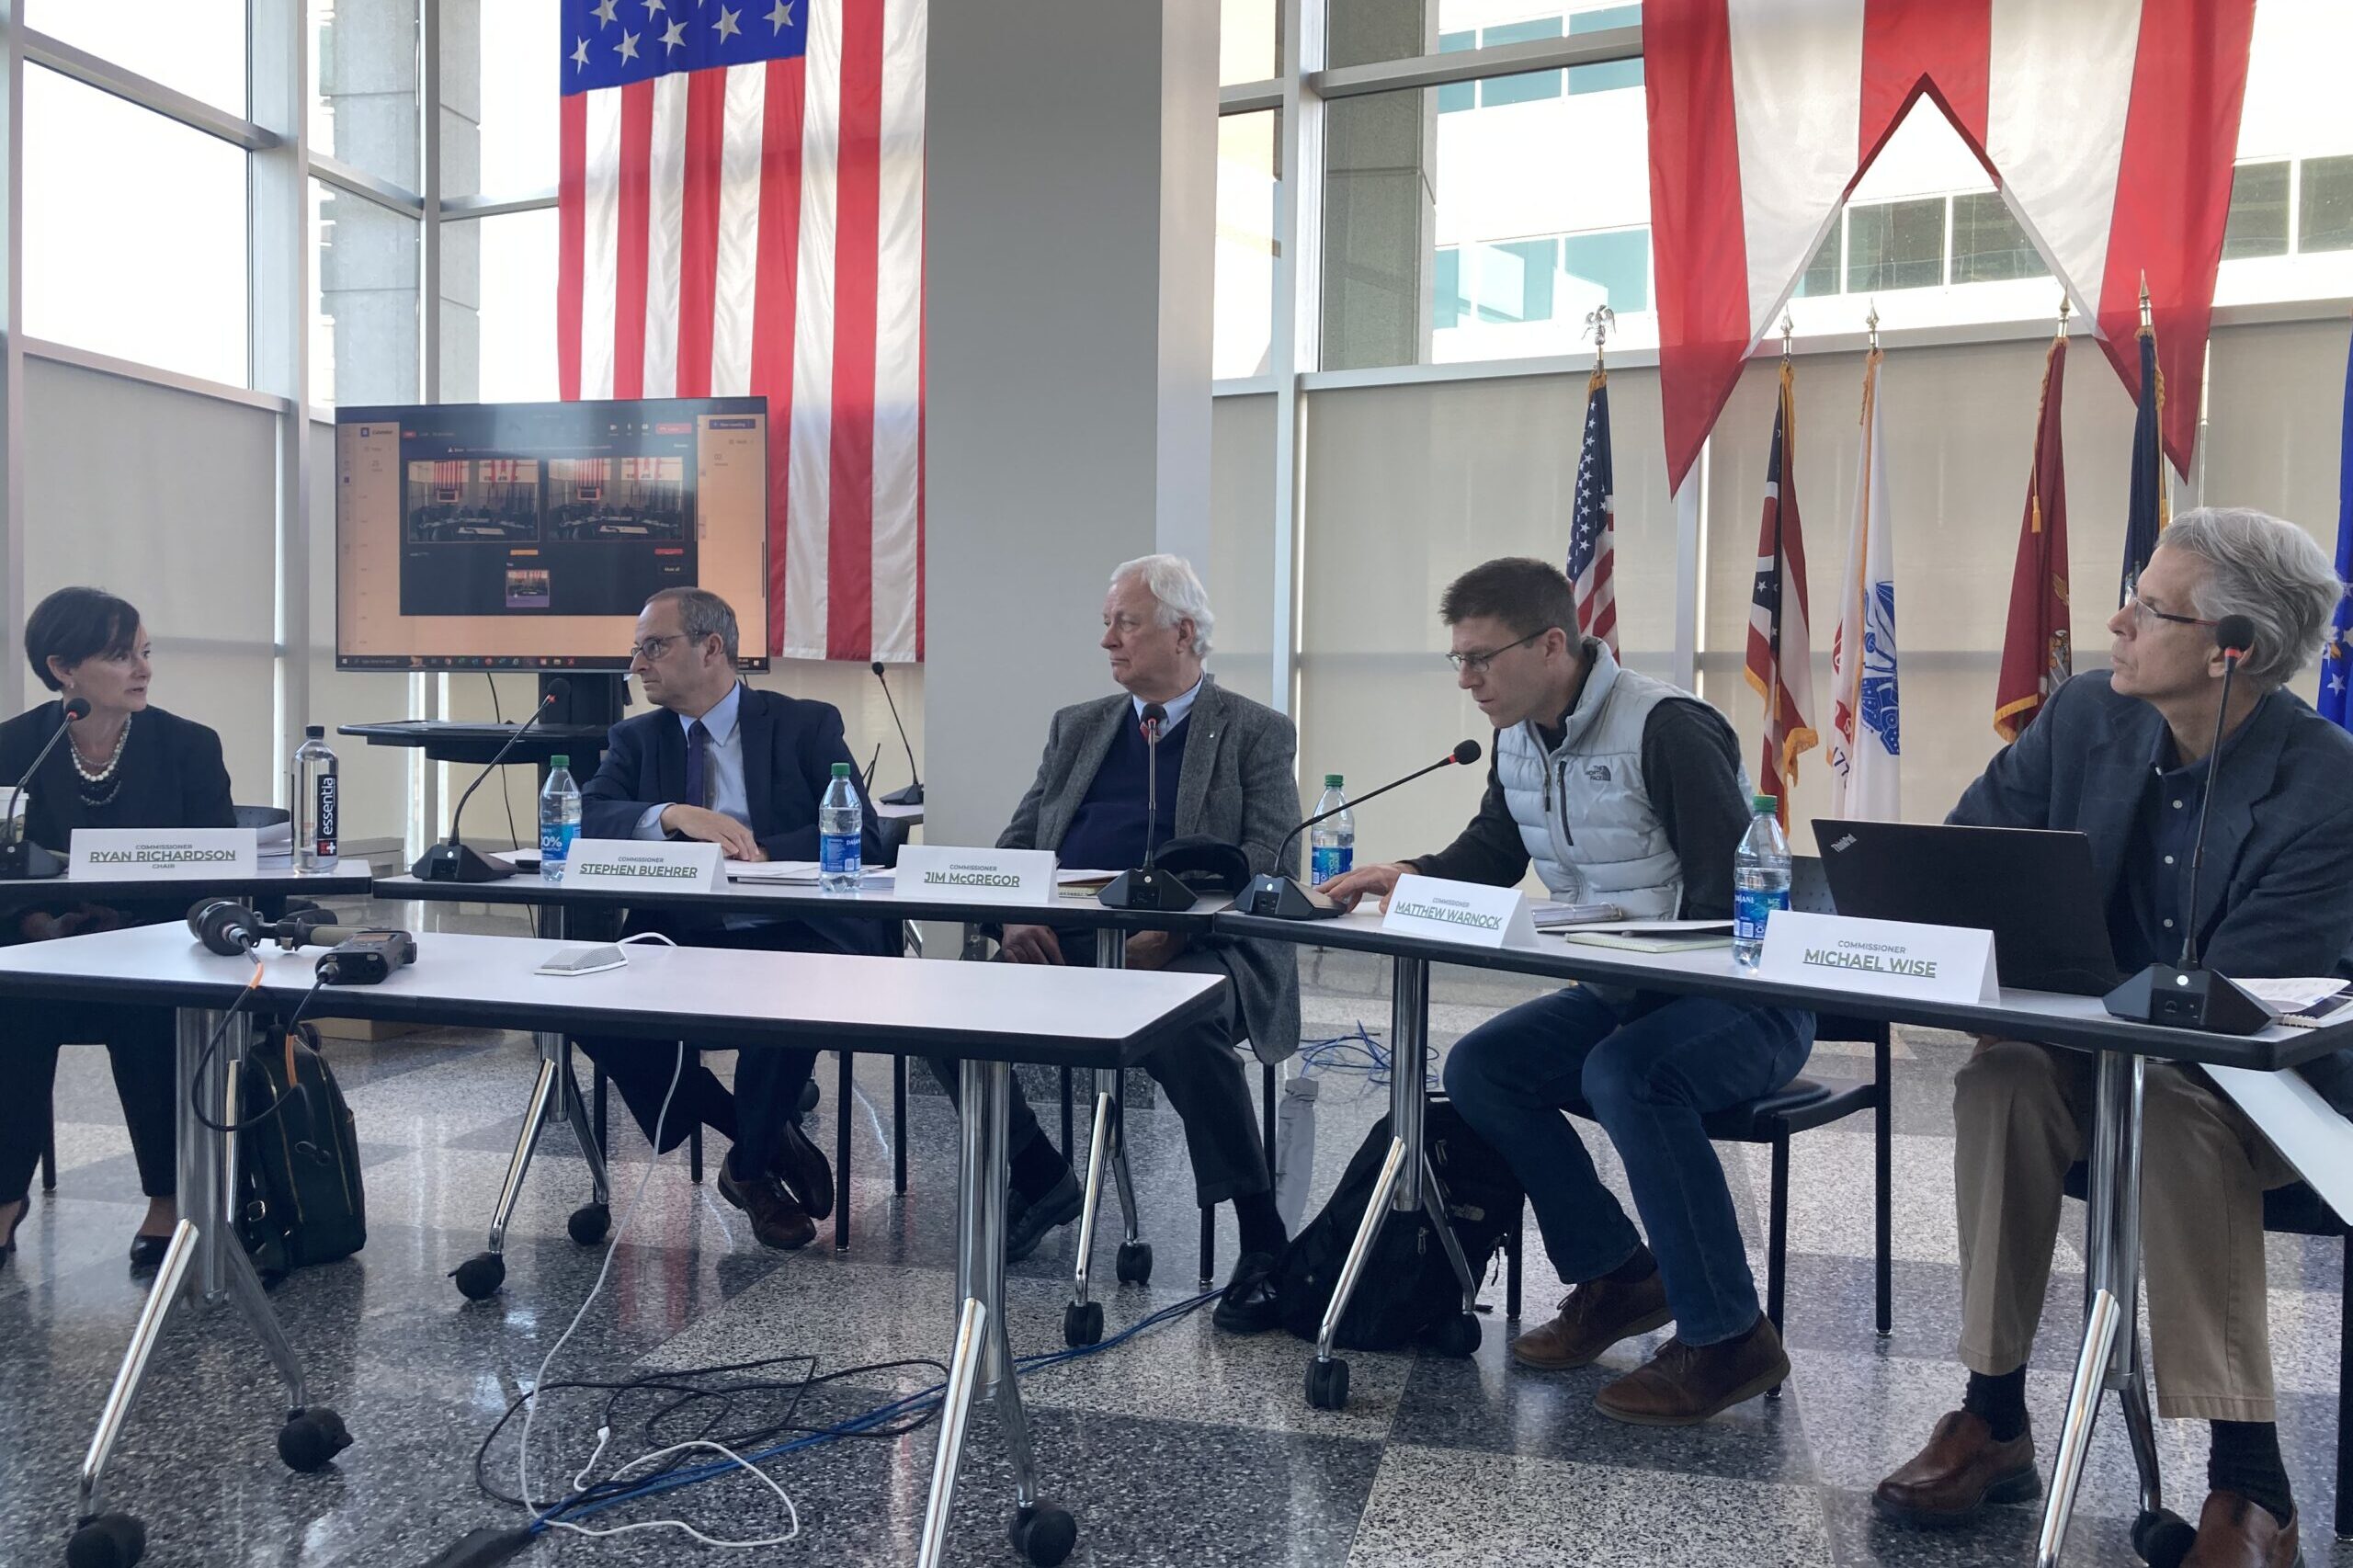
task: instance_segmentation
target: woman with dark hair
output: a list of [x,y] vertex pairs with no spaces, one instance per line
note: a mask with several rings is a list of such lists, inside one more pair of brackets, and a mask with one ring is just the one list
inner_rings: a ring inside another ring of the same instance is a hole
[[[74,828],[234,826],[231,785],[216,732],[149,705],[150,646],[137,609],[118,597],[89,587],[66,587],[48,596],[28,618],[25,651],[35,676],[59,697],[0,725],[0,781],[18,778],[63,722],[63,701],[82,698],[91,710],[47,757],[25,791],[24,829],[29,840],[63,853]],[[149,1267],[160,1260],[176,1221],[176,1017],[168,1007],[47,1003],[12,1007],[0,1017],[0,1265],[14,1252],[16,1228],[28,1210],[29,1182],[48,1131],[58,1049],[63,1043],[105,1042],[149,1210],[130,1248],[132,1263]],[[0,946],[175,919],[184,909],[179,901],[129,901],[114,905],[39,900],[38,892],[54,884],[0,885]]]

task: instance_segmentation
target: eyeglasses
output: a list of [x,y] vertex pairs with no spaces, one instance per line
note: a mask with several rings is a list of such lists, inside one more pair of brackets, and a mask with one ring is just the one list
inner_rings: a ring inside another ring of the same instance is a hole
[[681,641],[682,633],[648,638],[632,644],[627,651],[630,660],[633,663],[641,659],[649,665],[658,660],[670,644]]
[[1485,652],[1466,653],[1450,652],[1444,656],[1457,672],[1483,674],[1493,661],[1504,653],[1527,645],[1541,639],[1551,629],[1547,628],[1502,647]]
[[2124,608],[2131,613],[2136,632],[2146,629],[2152,620],[2182,625],[2209,628],[2218,625],[2217,620],[2169,613],[2157,609],[2142,599],[2137,592],[2137,577],[2126,582]]

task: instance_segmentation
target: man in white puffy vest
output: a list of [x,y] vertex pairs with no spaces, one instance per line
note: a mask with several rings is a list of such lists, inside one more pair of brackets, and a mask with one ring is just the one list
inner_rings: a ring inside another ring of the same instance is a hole
[[[1555,1318],[1514,1340],[1513,1358],[1539,1370],[1584,1368],[1615,1344],[1675,1322],[1676,1332],[1647,1362],[1597,1392],[1601,1413],[1640,1425],[1695,1425],[1779,1384],[1790,1369],[1778,1333],[1761,1312],[1734,1207],[1701,1117],[1778,1089],[1796,1074],[1811,1051],[1815,1024],[1810,1012],[1577,985],[1512,1009],[1461,1038],[1444,1062],[1445,1088],[1468,1123],[1506,1158],[1529,1195],[1551,1260],[1571,1290]],[[1731,918],[1734,851],[1751,818],[1733,730],[1717,710],[1677,687],[1621,668],[1604,643],[1578,636],[1572,589],[1561,570],[1537,559],[1504,558],[1473,568],[1449,586],[1440,604],[1460,682],[1496,728],[1490,776],[1478,814],[1446,850],[1335,878],[1324,891],[1345,902],[1388,893],[1404,872],[1495,885],[1517,884],[1531,865],[1557,899],[1617,903],[1631,917]],[[1604,1183],[1563,1107],[1587,1106],[1620,1153],[1648,1244]]]

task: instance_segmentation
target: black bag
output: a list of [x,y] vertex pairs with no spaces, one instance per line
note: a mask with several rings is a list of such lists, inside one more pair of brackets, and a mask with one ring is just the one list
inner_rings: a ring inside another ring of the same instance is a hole
[[[309,1025],[298,1025],[291,1037],[275,1026],[264,1032],[245,1058],[238,1098],[239,1234],[265,1283],[273,1285],[296,1267],[343,1258],[363,1248],[366,1238],[364,1192],[354,1119]],[[290,1085],[287,1075],[290,1055],[294,1072]]]
[[[1461,1286],[1427,1214],[1391,1213],[1384,1222],[1336,1334],[1338,1348],[1392,1350],[1461,1311]],[[1475,1278],[1483,1277],[1521,1210],[1525,1193],[1503,1157],[1477,1136],[1446,1098],[1432,1096],[1425,1118],[1425,1147],[1445,1194],[1452,1229]],[[1293,1238],[1279,1265],[1276,1276],[1283,1325],[1299,1337],[1314,1340],[1390,1146],[1390,1122],[1386,1116],[1375,1122],[1324,1209]]]

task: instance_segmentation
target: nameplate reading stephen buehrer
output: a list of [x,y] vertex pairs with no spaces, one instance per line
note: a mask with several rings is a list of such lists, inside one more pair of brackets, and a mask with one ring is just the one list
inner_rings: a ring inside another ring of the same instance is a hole
[[1831,948],[1804,948],[1801,961],[1803,967],[1864,972],[1922,980],[1935,980],[1939,967],[1936,960],[1910,957],[1903,948],[1843,939]]
[[665,861],[585,861],[575,863],[573,869],[585,874],[660,880],[700,881],[705,873],[694,866]]

